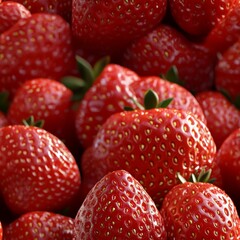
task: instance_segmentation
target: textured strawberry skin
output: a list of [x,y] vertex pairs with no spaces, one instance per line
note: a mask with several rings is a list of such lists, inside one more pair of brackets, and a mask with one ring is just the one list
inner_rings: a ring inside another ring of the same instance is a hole
[[8,31],[4,32],[0,37],[0,91],[8,91],[12,94],[14,94],[17,88],[25,81],[33,78],[44,77],[58,80],[61,77],[68,71],[69,63],[72,58],[71,35],[70,25],[59,16],[52,14],[40,13],[38,14],[34,14],[30,17],[25,19],[21,19]]
[[79,210],[75,219],[75,239],[87,240],[94,239],[128,239],[130,238],[135,240],[140,239],[155,239],[166,240],[166,234],[163,222],[158,210],[150,197],[139,182],[135,179],[127,172],[123,170],[118,171],[112,172],[102,178],[93,188],[86,198]]
[[71,240],[73,239],[74,219],[56,213],[40,211],[30,212],[22,215],[5,227],[4,232],[4,239],[13,239],[17,240],[24,239],[28,240],[35,239],[40,239],[44,236],[44,239],[58,239]]
[[214,240],[225,239],[239,239],[238,225],[239,219],[235,206],[230,197],[221,189],[209,183],[200,183],[202,182],[195,183],[185,182],[187,183],[180,184],[171,189],[164,199],[162,207],[160,211],[164,219],[169,240],[180,239],[178,240],[193,239],[210,239]]
[[1,170],[0,177],[0,189],[8,207],[15,213],[23,213],[31,211],[40,210],[52,211],[60,209],[68,204],[77,192],[80,186],[80,173],[78,167],[74,158],[70,152],[62,142],[58,138],[44,130],[36,127],[31,127],[20,125],[11,125],[0,128],[0,166]]
[[155,202],[159,207],[165,195],[172,187],[178,183],[176,176],[176,172],[180,172],[185,178],[189,178],[190,174],[193,173],[203,167],[209,168],[213,168],[213,175],[218,180],[215,184],[221,184],[220,172],[215,160],[216,147],[212,137],[207,127],[199,120],[185,111],[169,109],[154,109],[150,110],[137,110],[133,112],[125,112],[117,113],[108,118],[99,131],[94,140],[93,145],[84,152],[81,162],[83,181],[88,183],[93,184],[110,171],[120,169],[124,169],[133,175],[144,187]]

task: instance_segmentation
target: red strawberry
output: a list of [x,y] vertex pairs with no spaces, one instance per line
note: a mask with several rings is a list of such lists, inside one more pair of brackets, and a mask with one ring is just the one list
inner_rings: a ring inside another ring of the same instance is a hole
[[146,110],[139,110],[117,113],[109,117],[98,132],[94,140],[93,145],[84,152],[81,161],[81,166],[83,177],[83,181],[90,187],[111,170],[124,169],[133,175],[143,186],[159,207],[165,195],[177,182],[175,176],[178,171],[186,177],[200,168],[205,166],[209,168],[214,168],[214,174],[219,181],[220,175],[219,170],[214,159],[216,152],[215,144],[207,127],[197,118],[188,112],[182,110],[170,109],[155,109]]
[[[72,0],[64,0],[60,1],[54,0],[38,0],[32,1],[18,0],[12,0],[21,4],[27,8],[31,13],[38,13],[42,12],[49,13],[57,14],[61,16],[70,22],[71,16],[71,8]],[[5,1],[9,1],[7,0],[3,0],[3,2]]]
[[235,189],[240,189],[240,177],[239,179],[240,167],[240,128],[238,128],[229,135],[225,140],[221,146],[218,152],[217,151],[216,159],[219,164],[223,181],[223,187],[224,189],[227,193],[233,200],[235,202],[238,209],[240,212],[240,192]]
[[211,29],[224,18],[229,11],[238,4],[239,4],[237,0],[228,0],[202,1],[198,2],[192,1],[170,0],[169,3],[172,15],[176,22],[182,29],[188,33],[196,35],[204,35],[208,34]]
[[229,196],[221,189],[211,183],[203,182],[185,182],[174,186],[167,194],[164,199],[162,207],[160,211],[163,217],[168,237],[169,240],[173,240],[178,239],[178,240],[195,239],[212,239],[210,240],[229,239],[235,240],[239,239],[240,233],[238,230],[239,218],[235,205]]
[[20,19],[12,28],[0,35],[0,91],[9,91],[12,95],[20,85],[27,80],[40,77],[43,78],[51,78],[57,80],[65,74],[69,67],[70,62],[72,58],[71,37],[71,33],[69,25],[59,15],[39,13],[25,19]]
[[9,1],[7,2],[0,3],[0,34],[7,30],[16,23],[19,19],[24,18],[30,17],[31,15],[30,11],[29,11],[21,4],[14,2]]
[[93,188],[89,193],[79,210],[75,219],[75,238],[83,240],[98,239],[102,239],[106,240],[111,239],[130,239],[134,240],[143,239],[156,239],[161,240],[166,239],[166,234],[163,221],[161,216],[153,201],[138,181],[129,173],[123,170],[112,172],[103,177]]
[[70,129],[67,125],[72,125],[70,115],[70,111],[72,92],[61,83],[51,79],[38,78],[40,79],[35,79],[26,81],[22,85],[17,91],[14,96],[13,100],[9,106],[8,115],[9,122],[12,124],[22,124],[23,120],[33,116],[35,120],[43,120],[44,122],[43,128],[60,138],[64,139],[68,133]]
[[34,212],[29,212],[19,217],[14,221],[4,228],[4,240],[8,240],[12,239],[17,240],[23,239],[27,240],[38,239],[53,239],[58,240],[56,239],[72,240],[73,238],[74,223],[74,219],[58,214],[50,212],[45,212],[38,211]]
[[216,69],[216,77],[215,81],[216,87],[218,90],[222,90],[228,94],[233,101],[238,101],[236,100],[240,98],[240,79],[239,81],[240,75],[240,38],[238,41],[227,50],[226,50],[220,58],[217,64]]
[[211,88],[213,85],[214,60],[210,55],[206,49],[197,45],[194,45],[189,41],[178,31],[173,27],[162,24],[130,45],[123,53],[122,65],[131,69],[141,75],[156,75],[165,74],[169,69],[171,67],[175,65],[178,70],[180,79],[183,83],[184,87],[191,91],[196,92]]
[[95,1],[77,0],[73,0],[72,15],[72,25],[73,33],[79,40],[79,45],[97,51],[107,54],[118,51],[132,40],[144,35],[147,32],[160,23],[164,16],[166,11],[167,1],[165,0],[150,0],[146,3],[144,0],[126,1],[106,1],[108,2]]
[[228,136],[231,132],[240,127],[240,111],[230,102],[226,98],[226,97],[219,92],[215,91],[206,91],[196,94],[196,98],[201,106],[207,121],[207,126],[211,133],[216,144],[217,148],[219,148],[223,142]]
[[80,173],[78,167],[74,158],[70,152],[63,143],[57,137],[42,129],[33,126],[13,125],[0,128],[0,189],[7,204],[11,211],[18,214],[30,211],[40,210],[51,211],[60,209],[68,204],[77,192],[80,186]]
[[237,41],[240,35],[240,4],[238,4],[238,5],[231,9],[226,16],[226,17],[221,20],[212,30],[208,35],[205,40],[205,46],[210,49],[210,51],[214,53],[212,54],[216,54],[219,52],[223,53],[225,51],[233,44]]

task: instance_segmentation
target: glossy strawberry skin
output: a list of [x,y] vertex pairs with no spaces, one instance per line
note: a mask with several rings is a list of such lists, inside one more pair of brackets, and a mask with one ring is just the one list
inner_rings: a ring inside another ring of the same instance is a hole
[[99,131],[94,140],[93,145],[84,152],[81,161],[81,165],[83,181],[89,184],[89,187],[110,171],[120,169],[124,169],[133,175],[144,187],[155,202],[159,207],[165,195],[172,187],[178,183],[176,176],[176,172],[180,172],[184,177],[188,178],[190,174],[203,167],[213,168],[214,176],[218,180],[216,184],[221,184],[221,179],[219,170],[214,159],[216,152],[215,144],[209,131],[203,123],[192,115],[182,110],[166,109],[154,109],[150,110],[138,110],[131,112],[125,112],[117,113],[108,118]]
[[104,2],[80,0],[73,0],[72,15],[72,24],[73,34],[79,39],[79,45],[105,54],[118,51],[132,40],[144,35],[148,31],[158,24],[163,18],[166,12],[167,0],[150,0],[146,3],[144,0],[130,1],[110,1]]
[[78,138],[81,144],[84,148],[91,146],[93,140],[99,129],[108,117],[115,113],[123,110],[125,106],[134,106],[134,105],[131,99],[134,95],[134,94],[130,88],[130,83],[140,80],[138,75],[132,71],[119,65],[114,64],[110,64],[104,68],[104,69],[95,81],[92,87],[88,90],[80,104],[76,114],[76,119],[75,124]]
[[169,191],[164,200],[160,212],[164,220],[169,240],[178,239],[178,240],[193,239],[210,239],[215,240],[224,239],[239,239],[238,225],[239,219],[235,206],[230,197],[221,189],[209,183],[200,183],[202,182],[194,183],[187,182],[182,184],[179,184]]
[[31,15],[30,11],[29,11],[21,4],[14,2],[9,1],[7,2],[0,3],[0,34],[7,30],[16,23],[19,19],[24,18],[30,17]]
[[220,58],[217,64],[215,72],[216,77],[215,78],[215,84],[217,89],[220,90],[224,90],[231,98],[234,102],[240,95],[240,86],[239,82],[240,70],[240,40],[237,41],[237,42],[233,44],[230,48],[225,51]]
[[170,0],[169,2],[171,13],[175,20],[178,25],[185,31],[190,34],[199,35],[204,35],[208,34],[211,29],[222,19],[224,18],[231,8],[238,4],[236,0],[232,0],[202,1],[198,2],[190,1]]
[[79,210],[75,219],[75,235],[76,239],[88,240],[93,239],[128,239],[130,238],[135,240],[140,239],[166,239],[164,224],[158,210],[150,197],[139,182],[135,179],[127,172],[123,170],[119,170],[110,173],[103,177],[93,188],[86,198]]
[[199,103],[202,109],[207,121],[207,126],[211,133],[216,144],[217,148],[219,148],[225,139],[236,129],[240,127],[240,111],[223,95],[219,92],[215,91],[206,91],[199,93],[195,96]]
[[4,239],[13,239],[17,240],[24,239],[28,240],[35,239],[40,239],[44,237],[44,239],[60,239],[71,240],[73,239],[74,219],[56,213],[40,211],[34,212],[29,212],[20,216],[4,228]]
[[240,192],[235,189],[239,189],[240,183],[239,175],[240,169],[240,157],[238,153],[240,152],[240,128],[238,128],[229,135],[225,140],[221,146],[218,152],[217,151],[216,159],[219,164],[223,181],[223,188],[227,193],[233,200],[235,202],[238,209],[240,211],[239,205],[240,197]]
[[187,89],[193,92],[197,92],[209,89],[213,86],[213,76],[215,59],[210,55],[209,50],[202,46],[197,44],[193,45],[193,43],[186,39],[184,35],[179,32],[176,28],[162,24],[160,25],[141,38],[140,38],[131,44],[123,51],[121,63],[122,65],[131,69],[142,76],[156,75],[165,74],[174,65],[178,68],[179,78],[183,83],[183,86]]
[[26,81],[22,85],[16,92],[8,110],[8,119],[11,124],[22,124],[22,121],[29,118],[31,116],[33,116],[35,121],[43,120],[44,122],[43,128],[60,138],[63,139],[66,134],[65,131],[70,131],[67,127],[68,124],[71,125],[70,113],[72,92],[61,83],[51,79],[39,78]]
[[1,147],[0,152],[0,166],[1,170],[0,177],[0,189],[7,205],[13,213],[19,214],[37,210],[53,211],[58,210],[67,205],[72,199],[77,192],[80,186],[80,173],[75,160],[71,153],[59,139],[45,130],[35,127],[31,127],[20,125],[10,125],[5,127],[0,128],[0,143]]
[[38,14],[34,14],[30,17],[25,19],[21,19],[10,29],[2,34],[0,38],[0,91],[8,91],[13,95],[18,87],[27,80],[40,77],[46,78],[50,78],[58,80],[68,71],[69,65],[72,58],[71,33],[69,24],[60,17],[59,15],[40,13]]

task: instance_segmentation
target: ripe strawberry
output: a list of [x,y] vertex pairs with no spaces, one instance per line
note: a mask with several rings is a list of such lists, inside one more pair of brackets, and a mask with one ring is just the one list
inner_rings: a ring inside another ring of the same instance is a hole
[[17,125],[11,125],[0,128],[0,189],[4,198],[6,203],[13,213],[19,214],[37,210],[51,211],[60,209],[68,204],[77,192],[80,186],[80,173],[78,167],[74,158],[70,152],[63,143],[55,136],[43,129],[31,126]]
[[56,213],[40,211],[34,212],[29,212],[20,216],[14,221],[4,228],[4,239],[8,240],[12,239],[17,240],[23,239],[27,240],[38,239],[57,239],[72,240],[73,238],[74,223],[74,219]]
[[124,169],[133,175],[143,186],[159,207],[165,195],[177,182],[175,176],[178,171],[186,177],[200,168],[204,167],[213,168],[214,175],[218,179],[220,185],[220,173],[218,168],[214,159],[216,152],[215,144],[211,135],[204,123],[190,113],[183,110],[157,108],[148,110],[139,110],[117,113],[109,117],[98,132],[91,147],[84,152],[81,161],[81,166],[84,184],[88,184],[89,188],[107,173],[119,169]]
[[119,170],[110,173],[103,177],[92,189],[88,194],[77,214],[75,220],[75,238],[83,240],[98,239],[102,239],[106,240],[111,239],[131,239],[135,240],[142,239],[166,239],[166,234],[163,221],[156,206],[148,194],[137,180],[129,173],[123,170]]
[[14,94],[17,88],[24,82],[27,80],[40,77],[43,78],[51,78],[57,80],[65,74],[69,67],[68,67],[72,58],[71,37],[71,33],[69,25],[59,15],[39,13],[25,19],[21,19],[9,30],[0,35],[0,91],[8,91],[12,94]]
[[237,101],[240,97],[240,83],[239,79],[240,75],[240,40],[238,40],[238,41],[227,50],[226,50],[220,58],[218,62],[216,67],[215,80],[216,88],[219,90],[223,90],[229,95],[233,102]]
[[73,34],[79,39],[79,45],[87,48],[93,50],[107,54],[118,51],[132,40],[144,35],[147,32],[160,23],[164,16],[166,11],[167,1],[165,0],[150,0],[146,3],[144,0],[126,1],[106,1],[108,2],[94,1],[89,2],[85,0],[73,0],[72,15],[72,24]]
[[39,78],[26,81],[22,85],[16,92],[12,101],[9,107],[8,114],[8,119],[11,124],[22,124],[23,119],[27,119],[31,116],[33,116],[35,120],[43,120],[44,122],[43,128],[55,135],[60,139],[64,139],[67,135],[69,130],[68,125],[71,125],[70,112],[72,92],[61,83],[54,80],[50,79]]
[[203,182],[186,182],[177,185],[170,190],[165,197],[160,212],[163,217],[168,237],[169,240],[178,239],[178,240],[195,239],[209,239],[213,240],[226,239],[232,239],[236,240],[239,239],[240,234],[238,230],[239,217],[234,204],[230,197],[221,189],[211,183]]
[[177,24],[185,31],[190,34],[199,35],[207,35],[211,29],[219,23],[226,15],[232,8],[239,4],[237,0],[229,0],[221,1],[223,0],[207,1],[201,1],[199,2],[191,1],[169,0],[169,4],[171,11],[171,13]]
[[177,67],[179,74],[179,79],[183,82],[183,86],[189,90],[196,92],[202,91],[211,88],[213,85],[213,76],[215,59],[210,55],[207,49],[198,45],[194,45],[189,41],[178,31],[173,27],[161,24],[156,28],[133,43],[123,51],[122,65],[131,69],[141,75],[156,75],[165,74],[169,69],[171,67],[175,65]]
[[238,5],[231,9],[230,10],[226,16],[215,26],[205,39],[205,45],[213,54],[222,53],[225,51],[232,45],[237,41],[240,35],[240,4],[238,4]]
[[238,209],[240,212],[240,204],[239,206],[240,198],[240,192],[235,190],[240,188],[240,180],[239,176],[240,168],[240,154],[239,156],[240,150],[240,128],[238,128],[229,135],[225,140],[221,146],[218,152],[217,151],[216,159],[219,164],[223,181],[223,188],[227,193],[233,200],[235,202]]
[[202,108],[207,121],[207,126],[211,133],[216,144],[217,148],[219,148],[225,139],[236,129],[240,127],[240,111],[230,102],[228,100],[224,95],[219,92],[215,91],[207,91],[199,93],[195,96]]
[[7,30],[15,24],[19,19],[24,18],[30,17],[31,15],[30,11],[29,11],[21,4],[15,2],[7,1],[9,2],[4,2],[0,3],[0,34]]
[[[32,1],[18,0],[14,0],[12,1],[17,2],[21,4],[26,8],[32,13],[39,13],[43,12],[46,13],[50,13],[57,14],[61,16],[66,20],[70,22],[71,16],[71,8],[72,0],[56,1],[58,0],[38,0]],[[9,1],[7,0],[3,0],[3,2],[5,1]]]

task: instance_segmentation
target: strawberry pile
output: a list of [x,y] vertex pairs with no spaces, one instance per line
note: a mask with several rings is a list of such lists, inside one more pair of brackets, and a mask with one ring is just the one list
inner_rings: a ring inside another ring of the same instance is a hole
[[100,1],[72,0],[56,1],[52,0],[18,1],[0,0],[0,240],[41,239],[108,240],[141,239],[164,240],[209,239],[214,240],[225,239],[240,240],[240,24],[240,0],[191,1],[170,0]]

